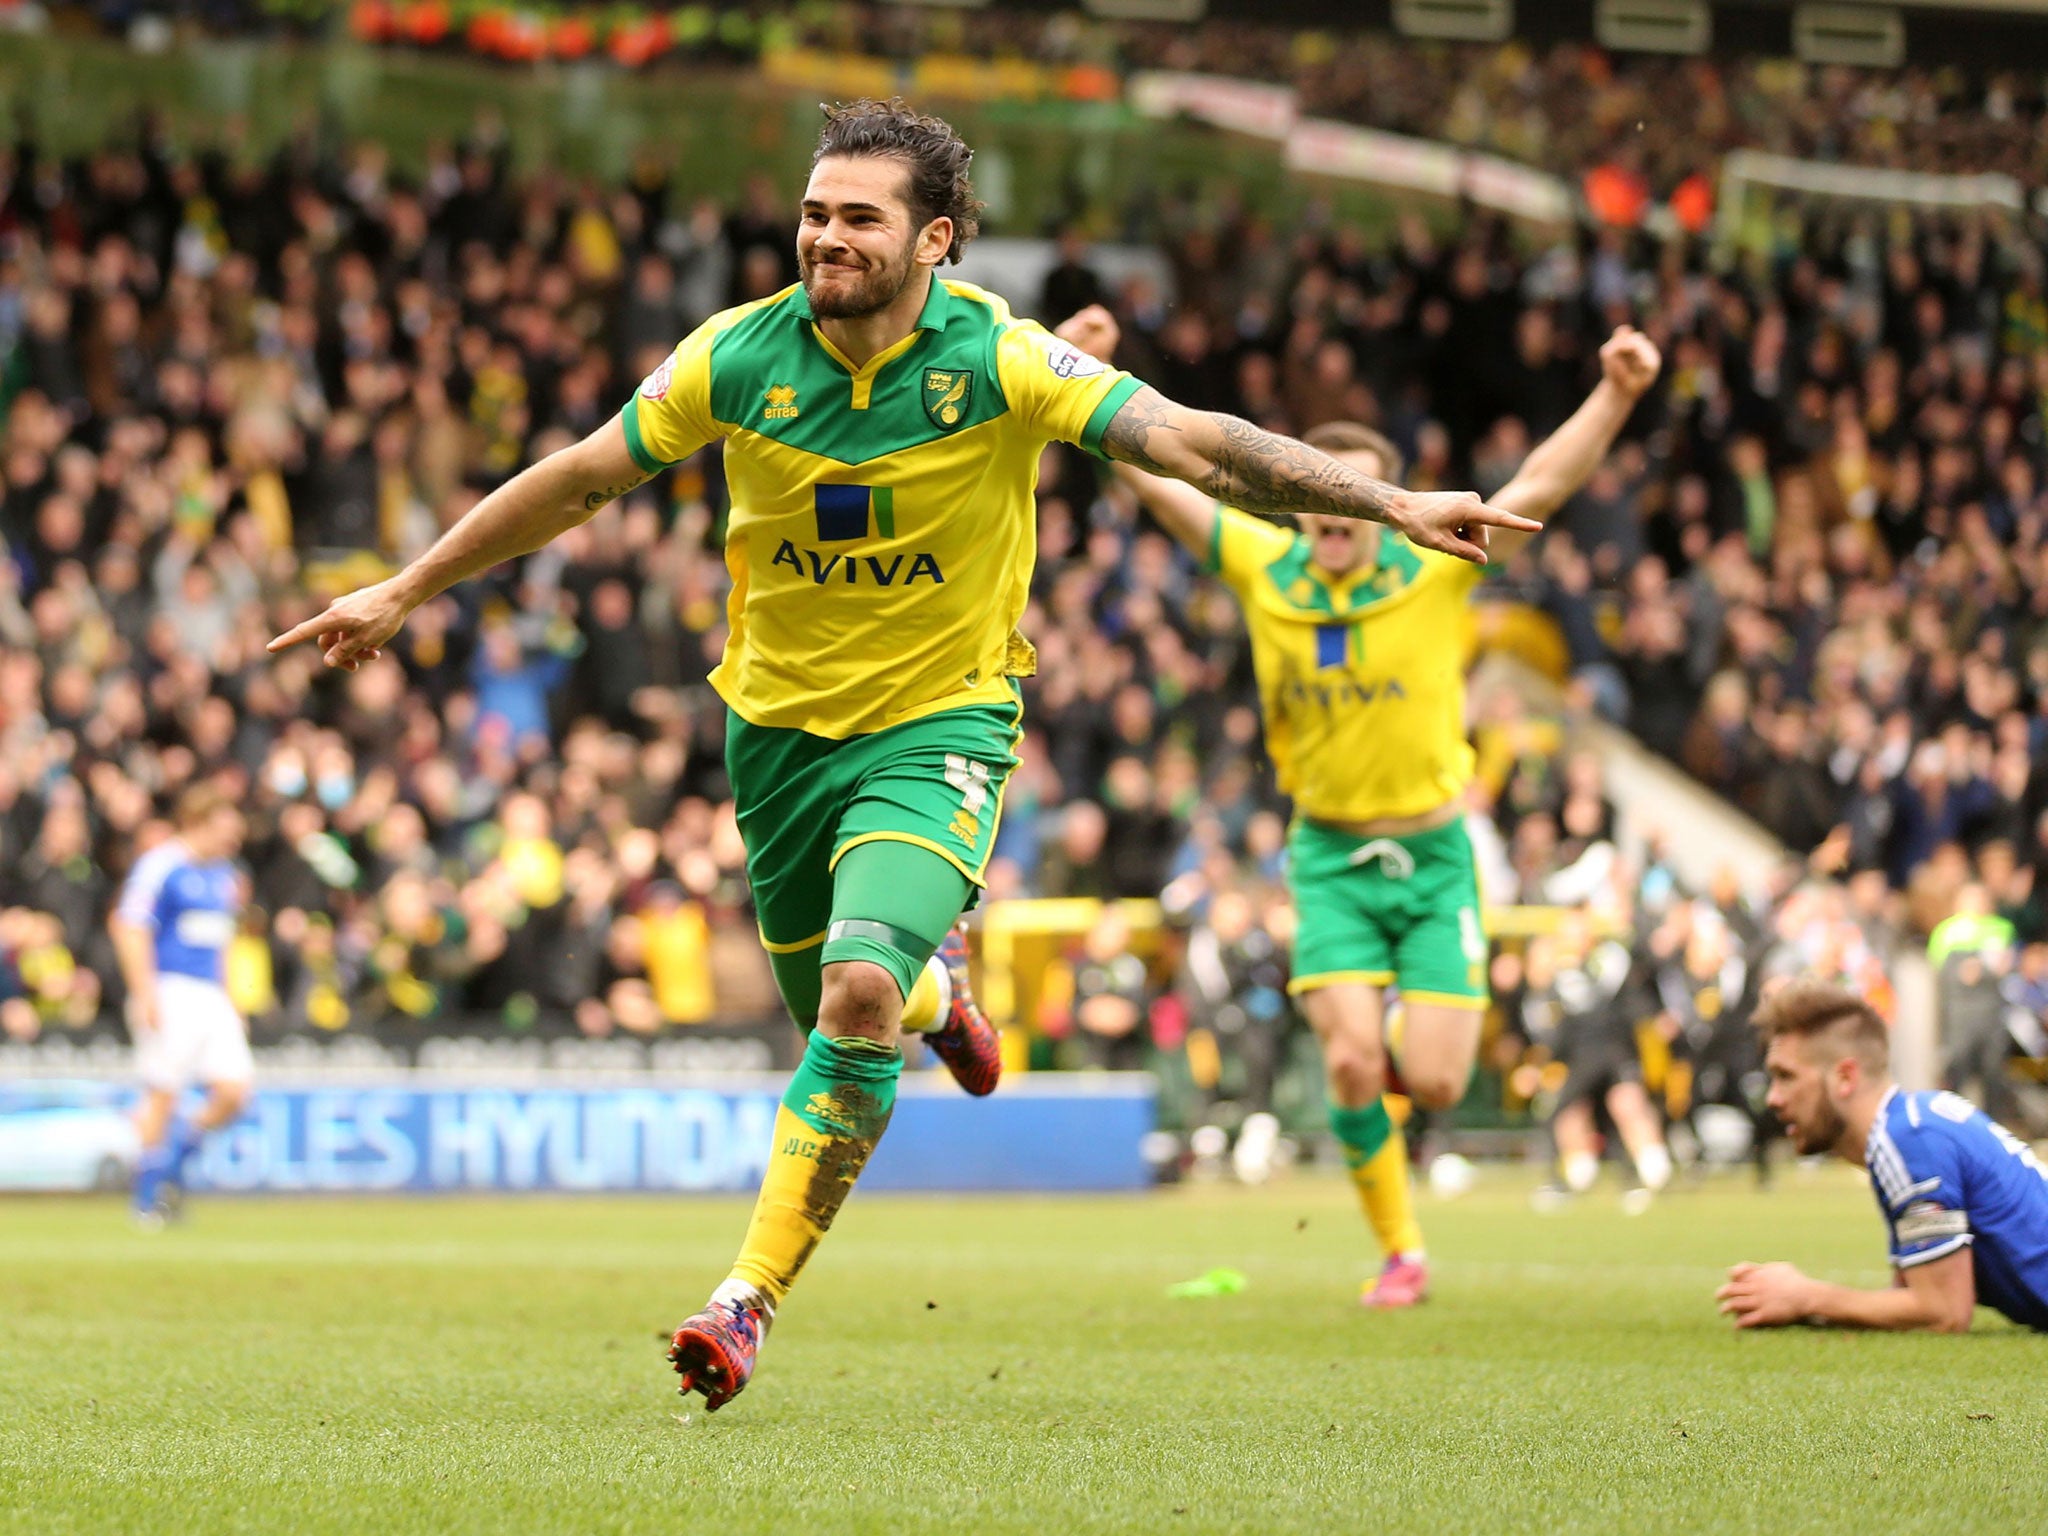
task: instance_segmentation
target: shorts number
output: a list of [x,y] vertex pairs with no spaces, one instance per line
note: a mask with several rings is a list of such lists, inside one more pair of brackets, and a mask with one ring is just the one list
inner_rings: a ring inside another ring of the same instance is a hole
[[1463,953],[1468,962],[1476,964],[1486,959],[1486,944],[1480,926],[1476,910],[1470,906],[1462,906],[1458,912],[1458,923]]
[[945,778],[950,785],[961,791],[963,809],[970,815],[978,815],[988,798],[989,767],[981,762],[967,759],[957,754],[948,754],[945,759]]

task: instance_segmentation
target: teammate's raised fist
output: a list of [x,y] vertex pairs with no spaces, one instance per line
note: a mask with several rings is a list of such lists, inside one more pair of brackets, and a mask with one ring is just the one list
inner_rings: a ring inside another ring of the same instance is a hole
[[1055,334],[1080,350],[1108,364],[1120,340],[1120,326],[1110,311],[1100,304],[1090,304],[1055,327]]
[[1639,397],[1649,389],[1661,369],[1661,354],[1653,342],[1643,333],[1630,326],[1621,326],[1602,347],[1599,354],[1604,379],[1633,397]]

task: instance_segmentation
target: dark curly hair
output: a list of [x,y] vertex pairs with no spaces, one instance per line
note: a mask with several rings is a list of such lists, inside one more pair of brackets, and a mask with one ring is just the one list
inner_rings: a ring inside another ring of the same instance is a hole
[[954,235],[945,259],[957,264],[964,246],[978,234],[982,203],[974,197],[969,172],[972,152],[949,123],[937,117],[913,112],[899,97],[885,101],[866,99],[849,104],[823,107],[826,119],[812,164],[830,156],[893,158],[903,164],[909,173],[907,201],[920,229],[941,216],[952,219]]

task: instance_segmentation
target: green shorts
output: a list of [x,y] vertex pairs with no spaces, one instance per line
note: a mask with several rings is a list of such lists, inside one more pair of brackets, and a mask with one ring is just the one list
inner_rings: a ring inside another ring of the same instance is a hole
[[1462,819],[1411,836],[1364,839],[1297,817],[1289,836],[1290,882],[1297,911],[1297,932],[1291,994],[1349,981],[1378,986],[1396,985],[1408,1001],[1480,1008],[1488,1004],[1487,947],[1481,927],[1474,853]]
[[[944,711],[877,732],[834,741],[796,729],[754,726],[728,711],[726,758],[762,939],[772,958],[815,953],[820,963],[871,958],[904,978],[914,976],[983,881],[1021,731],[1022,700],[1010,705],[975,705]],[[835,871],[851,849],[881,842],[927,850],[953,870],[930,866],[950,912],[936,913],[937,891],[901,888],[853,893],[858,912],[849,909],[845,891],[835,908]],[[803,1011],[783,987],[800,1019]]]

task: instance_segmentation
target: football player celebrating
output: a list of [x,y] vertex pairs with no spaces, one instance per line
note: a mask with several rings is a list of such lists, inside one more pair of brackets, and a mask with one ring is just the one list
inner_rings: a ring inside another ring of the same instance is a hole
[[728,708],[727,758],[760,926],[787,1009],[810,1037],[785,1096],[759,1201],[731,1276],[674,1335],[672,1361],[715,1410],[746,1385],[769,1321],[851,1190],[890,1117],[902,1064],[899,1030],[923,1029],[964,1088],[985,1094],[1001,1071],[994,1033],[954,985],[948,1001],[931,965],[981,886],[1022,726],[1018,679],[1035,671],[1035,651],[1018,631],[1036,553],[1034,484],[1042,449],[1053,440],[1174,475],[1252,509],[1388,521],[1416,547],[1483,563],[1487,531],[1534,527],[1465,493],[1411,494],[1239,419],[1183,408],[1011,312],[991,293],[937,276],[977,231],[967,147],[949,125],[893,102],[862,102],[827,113],[795,236],[802,282],[712,317],[687,337],[610,422],[500,486],[404,572],[340,600],[272,644],[317,640],[329,665],[352,669],[377,655],[415,607],[452,584],[540,547],[625,492],[719,438],[733,504],[728,524],[729,640],[710,681]]
[[[1265,717],[1265,744],[1294,807],[1287,874],[1300,919],[1290,986],[1322,1045],[1329,1089],[1330,1117],[1385,1260],[1360,1297],[1370,1308],[1408,1307],[1427,1296],[1428,1273],[1410,1194],[1405,1144],[1387,1103],[1386,994],[1397,987],[1405,1017],[1399,1070],[1409,1096],[1428,1110],[1453,1107],[1466,1092],[1489,999],[1474,852],[1464,824],[1464,797],[1476,761],[1466,730],[1463,619],[1483,570],[1378,527],[1301,510],[1297,530],[1261,520],[1247,502],[1209,493],[1200,481],[1142,472],[1160,466],[1123,458],[1118,470],[1164,527],[1237,594],[1245,614]],[[1526,521],[1491,538],[1493,557],[1511,554],[1595,471],[1662,365],[1650,339],[1624,326],[1601,349],[1602,380],[1571,418],[1534,449],[1493,501]],[[1313,428],[1304,439],[1362,474],[1397,481],[1402,465],[1389,440],[1361,424],[1336,422]],[[1058,333],[1106,360],[1117,342],[1115,319],[1096,305],[1063,322]]]

